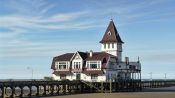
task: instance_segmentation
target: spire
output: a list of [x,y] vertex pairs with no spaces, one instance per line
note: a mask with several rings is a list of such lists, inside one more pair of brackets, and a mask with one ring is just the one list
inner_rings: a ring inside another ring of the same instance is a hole
[[112,19],[111,20],[109,24],[103,37],[101,41],[100,42],[100,43],[111,42],[124,43],[121,39],[119,34]]

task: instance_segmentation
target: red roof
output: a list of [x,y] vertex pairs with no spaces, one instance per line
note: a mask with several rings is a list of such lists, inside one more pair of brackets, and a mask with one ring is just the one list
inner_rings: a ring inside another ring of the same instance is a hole
[[58,56],[54,57],[52,61],[51,69],[55,69],[55,65],[54,67],[56,61],[70,61],[72,57],[74,54],[75,53],[68,53]]
[[89,60],[101,60],[101,62],[104,58],[105,59],[107,60],[110,56],[114,56],[105,52],[94,52],[92,55],[92,57],[88,56],[89,57],[85,59],[88,61]]
[[[106,63],[110,56],[111,57],[117,57],[115,56],[114,56],[105,52],[93,52],[92,56],[88,55],[90,54],[86,52],[78,52],[83,59],[83,60],[88,61],[99,60],[103,62],[101,63]],[[56,57],[54,57],[52,62],[51,69],[55,69],[55,62],[58,61],[71,61],[72,56],[73,58],[74,53],[67,53]]]
[[54,57],[56,61],[70,61],[71,59],[74,54],[75,53],[67,53],[56,57]]
[[118,32],[113,21],[114,20],[111,20],[105,33],[101,41],[100,42],[100,43],[104,43],[111,42],[123,43],[123,41],[122,41]]

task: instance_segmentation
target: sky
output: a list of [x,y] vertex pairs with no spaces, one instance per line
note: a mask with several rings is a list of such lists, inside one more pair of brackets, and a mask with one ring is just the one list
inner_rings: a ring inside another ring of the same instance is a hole
[[0,79],[28,79],[32,78],[32,69],[34,74],[33,78],[40,79],[46,76],[51,76],[52,72],[50,68],[53,57],[65,53],[80,51],[87,51],[91,50],[96,51],[100,51],[101,47],[100,42],[111,18],[114,22],[122,39],[125,43],[123,45],[123,57],[128,56],[130,61],[137,61],[139,55],[142,66],[142,78],[150,78],[150,74],[152,71],[152,78],[159,78],[164,79],[165,72],[168,79],[175,79],[175,11],[175,0],[0,0]]

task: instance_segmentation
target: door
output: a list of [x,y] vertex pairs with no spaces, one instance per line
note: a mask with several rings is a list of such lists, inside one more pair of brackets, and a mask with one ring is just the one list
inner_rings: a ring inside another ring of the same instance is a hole
[[76,76],[76,80],[80,80],[80,73],[77,73]]

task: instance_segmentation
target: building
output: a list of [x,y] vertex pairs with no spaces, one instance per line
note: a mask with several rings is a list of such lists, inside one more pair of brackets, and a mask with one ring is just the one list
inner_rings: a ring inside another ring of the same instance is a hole
[[103,82],[111,80],[113,81],[120,80],[137,79],[141,79],[141,65],[139,59],[135,62],[130,62],[128,56],[127,58],[126,56],[124,61],[122,61],[122,44],[124,43],[121,38],[119,34],[113,21],[114,20],[111,20],[101,41],[100,40],[101,46],[101,52],[93,52],[92,50],[89,52],[82,52],[78,51],[75,53],[67,53],[54,57],[52,63],[51,68],[53,71],[52,75],[54,80],[61,80],[65,79],[72,80],[80,80],[92,82]]

